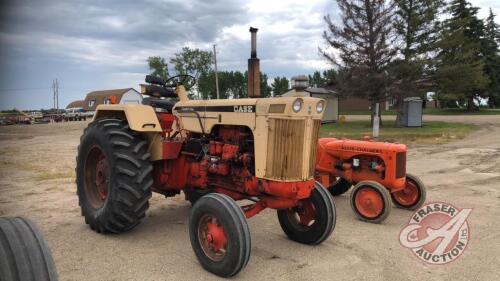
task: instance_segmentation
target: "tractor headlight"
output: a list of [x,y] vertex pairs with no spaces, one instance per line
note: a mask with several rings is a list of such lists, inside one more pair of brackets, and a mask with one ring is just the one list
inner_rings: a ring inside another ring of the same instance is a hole
[[323,112],[324,108],[324,101],[319,101],[316,106],[316,110],[318,114],[319,113]]
[[303,101],[301,98],[297,98],[299,99],[296,99],[293,103],[292,107],[293,111],[297,113],[298,112],[300,111],[302,107]]

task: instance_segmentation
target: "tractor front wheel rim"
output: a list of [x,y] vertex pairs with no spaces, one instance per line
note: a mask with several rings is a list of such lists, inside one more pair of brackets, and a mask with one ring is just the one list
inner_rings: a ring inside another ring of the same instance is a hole
[[376,218],[382,214],[384,209],[384,202],[382,197],[380,193],[374,189],[370,187],[364,187],[357,191],[355,198],[355,206],[359,213],[363,216],[367,218],[372,218],[370,219]]
[[316,218],[316,210],[313,203],[310,199],[305,199],[298,201],[297,206],[289,209],[288,214],[289,220],[295,228],[299,230],[306,231],[312,227],[315,222]]
[[200,220],[198,227],[198,239],[202,249],[207,257],[214,261],[218,262],[224,259],[227,251],[227,244],[228,246],[227,236],[224,230],[224,228],[216,217],[212,215],[204,215]]

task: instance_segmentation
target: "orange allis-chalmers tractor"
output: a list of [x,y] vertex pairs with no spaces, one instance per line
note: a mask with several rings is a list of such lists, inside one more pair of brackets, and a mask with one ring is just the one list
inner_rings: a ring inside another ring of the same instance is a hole
[[[267,208],[277,210],[277,218],[285,234],[292,240],[306,244],[319,244],[329,237],[335,227],[336,215],[333,200],[327,190],[315,182],[314,175],[316,146],[325,100],[314,98],[258,98],[215,100],[189,100],[185,86],[194,84],[194,78],[180,74],[165,81],[155,76],[146,76],[147,85],[142,85],[142,93],[151,96],[144,105],[114,104],[98,106],[93,120],[84,131],[78,150],[76,173],[79,201],[85,221],[94,231],[102,233],[120,233],[134,228],[144,218],[152,191],[171,197],[182,192],[193,205],[189,220],[190,241],[196,257],[205,269],[220,276],[233,276],[245,267],[249,260],[251,247],[249,227],[246,220]],[[249,97],[259,97],[259,78],[258,60],[253,49],[249,65]],[[236,200],[246,200],[246,205],[237,205]],[[164,98],[179,98],[177,102]]]
[[392,208],[391,200],[398,207],[406,209],[416,209],[424,203],[426,196],[426,190],[424,184],[417,177],[406,173],[406,158],[407,150],[406,145],[381,142],[327,138],[321,138],[318,142],[316,169],[316,177],[330,192],[334,196],[340,195],[349,190],[351,186],[355,185],[351,193],[350,200],[351,207],[358,218],[364,221],[379,223],[387,218]]

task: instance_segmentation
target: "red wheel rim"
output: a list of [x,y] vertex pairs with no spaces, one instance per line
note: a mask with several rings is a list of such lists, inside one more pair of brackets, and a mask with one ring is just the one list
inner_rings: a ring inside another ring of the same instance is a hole
[[310,199],[306,199],[298,201],[297,206],[292,208],[288,210],[288,216],[289,220],[295,227],[297,229],[304,231],[306,231],[310,229],[314,223],[316,219],[316,210],[313,203]]
[[215,216],[209,215],[204,215],[200,220],[198,227],[198,239],[202,249],[207,257],[214,261],[220,261],[226,256],[227,248],[227,237],[223,227]]
[[99,147],[95,146],[90,149],[90,150],[86,157],[85,170],[85,192],[87,199],[91,206],[95,208],[99,208],[103,206],[107,198],[109,190],[110,178],[109,165],[105,155]]
[[392,194],[393,199],[400,205],[405,206],[411,206],[415,204],[419,199],[419,189],[416,183],[412,180],[406,177],[406,181],[405,188],[401,190],[397,191],[393,193]]
[[366,187],[362,187],[356,192],[355,199],[355,206],[357,211],[364,217],[373,219],[376,218],[382,214],[384,210],[384,201],[382,195],[375,189],[371,187],[367,186]]

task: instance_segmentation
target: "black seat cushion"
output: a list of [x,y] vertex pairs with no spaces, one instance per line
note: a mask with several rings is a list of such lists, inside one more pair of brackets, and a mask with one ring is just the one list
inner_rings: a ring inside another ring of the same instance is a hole
[[168,100],[159,99],[148,97],[143,99],[142,104],[151,106],[156,108],[160,108],[165,110],[170,113],[172,112],[172,111],[173,106],[174,108],[175,102]]

